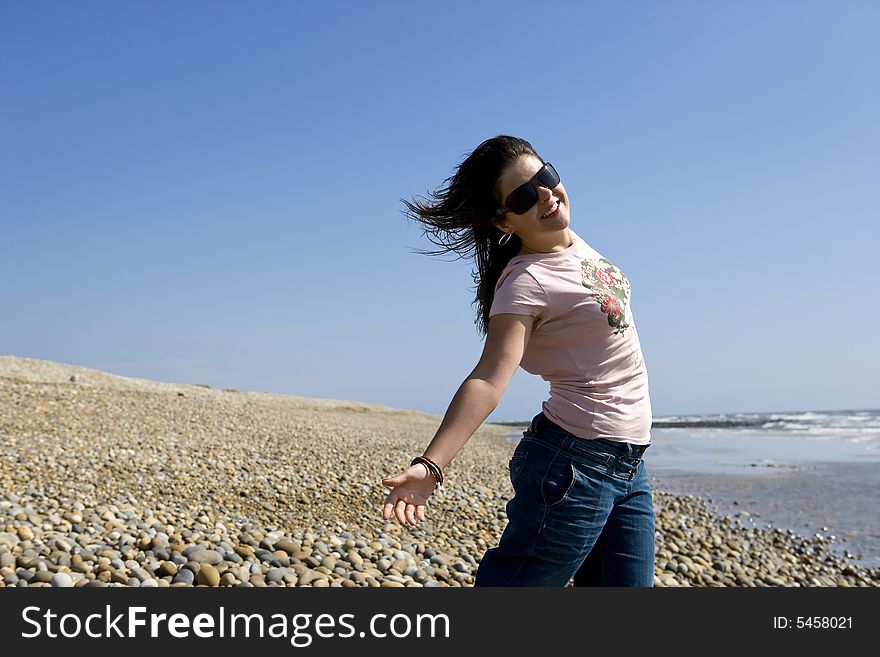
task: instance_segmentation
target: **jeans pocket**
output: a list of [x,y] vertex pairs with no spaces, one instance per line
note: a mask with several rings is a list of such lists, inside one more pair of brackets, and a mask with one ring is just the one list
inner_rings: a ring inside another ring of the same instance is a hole
[[515,486],[515,481],[522,471],[525,465],[526,461],[527,452],[523,450],[517,450],[510,459],[509,464],[509,473],[511,484]]
[[571,459],[559,454],[554,459],[547,470],[541,484],[541,491],[545,507],[549,510],[558,506],[566,500],[576,480],[573,463]]

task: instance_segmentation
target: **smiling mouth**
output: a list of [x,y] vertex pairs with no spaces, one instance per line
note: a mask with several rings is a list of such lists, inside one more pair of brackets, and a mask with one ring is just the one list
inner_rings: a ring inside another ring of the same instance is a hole
[[541,218],[545,218],[550,216],[556,213],[558,210],[561,204],[561,202],[557,200],[555,203],[555,205],[552,209],[545,213],[541,215]]

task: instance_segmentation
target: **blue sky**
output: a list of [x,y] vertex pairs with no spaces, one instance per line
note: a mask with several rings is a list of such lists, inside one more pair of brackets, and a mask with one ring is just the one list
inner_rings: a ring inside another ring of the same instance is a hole
[[[415,254],[428,243],[403,216],[400,200],[436,188],[475,145],[496,134],[522,135],[558,168],[571,198],[573,229],[626,273],[633,287],[633,308],[648,369],[654,415],[878,407],[878,216],[880,209],[880,75],[880,3],[866,1],[792,2],[298,2],[4,3],[0,16],[0,353],[51,360],[149,379],[373,402],[441,414],[483,349],[474,322],[471,264]],[[527,419],[539,411],[548,384],[519,370],[492,420]]]

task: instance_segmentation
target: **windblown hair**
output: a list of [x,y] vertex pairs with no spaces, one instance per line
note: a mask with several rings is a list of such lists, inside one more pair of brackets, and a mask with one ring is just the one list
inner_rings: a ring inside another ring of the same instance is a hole
[[520,250],[521,240],[513,234],[504,246],[499,246],[498,241],[504,234],[492,221],[496,212],[502,206],[498,185],[499,177],[504,169],[522,155],[531,155],[540,158],[530,143],[522,139],[504,135],[499,135],[483,142],[460,163],[451,177],[444,180],[445,186],[430,193],[431,198],[413,197],[413,203],[401,198],[406,207],[404,215],[422,225],[423,234],[440,249],[416,251],[426,255],[443,255],[454,252],[461,259],[474,259],[477,269],[471,273],[476,286],[476,294],[473,304],[478,306],[476,323],[483,336],[488,332],[489,315],[498,279],[511,258]]

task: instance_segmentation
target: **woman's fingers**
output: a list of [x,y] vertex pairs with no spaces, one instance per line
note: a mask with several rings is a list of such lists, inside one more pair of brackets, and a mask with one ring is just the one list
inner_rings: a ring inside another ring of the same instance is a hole
[[395,506],[400,499],[398,492],[399,491],[393,490],[387,495],[383,508],[383,519],[387,521],[391,518]]
[[406,519],[404,514],[406,503],[404,499],[399,499],[395,506],[395,514],[397,518],[401,525],[406,524]]
[[385,521],[389,520],[393,515],[401,525],[416,525],[418,521],[425,521],[425,504],[417,504],[413,499],[419,500],[424,498],[400,487],[400,480],[404,478],[404,472],[394,477],[382,479],[382,484],[395,487],[387,496],[383,506],[382,516]]

